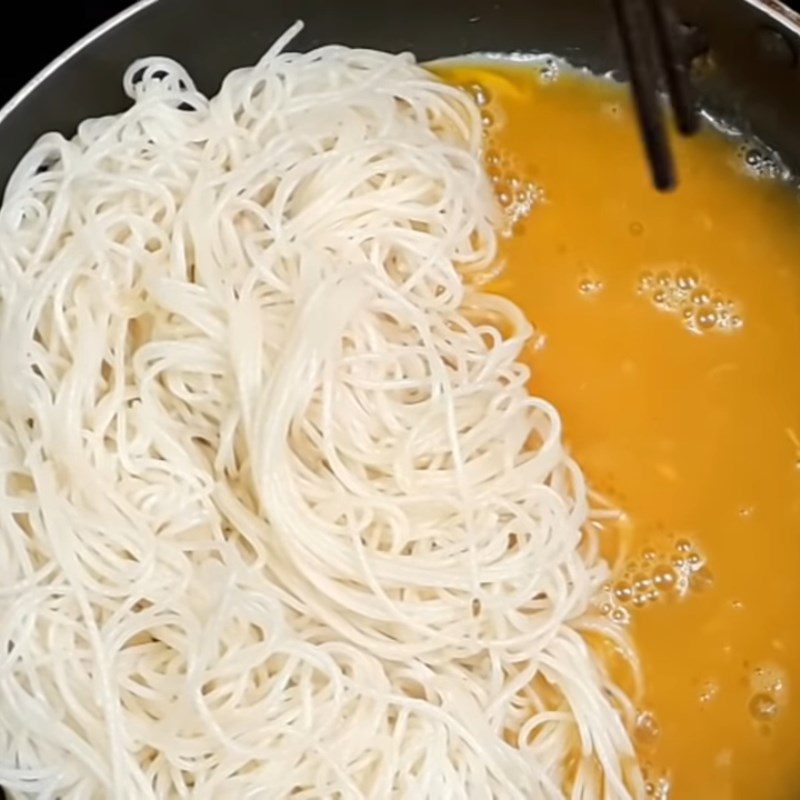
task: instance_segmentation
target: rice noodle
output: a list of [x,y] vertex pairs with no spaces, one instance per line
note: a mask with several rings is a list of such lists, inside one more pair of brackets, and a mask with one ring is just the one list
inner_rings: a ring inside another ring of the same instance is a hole
[[624,642],[624,632],[595,610],[592,602],[609,573],[586,524],[590,514],[584,477],[563,447],[558,412],[526,390],[529,372],[517,359],[532,329],[513,303],[468,288],[466,278],[488,268],[496,258],[497,213],[482,166],[480,114],[467,95],[440,82],[408,56],[331,46],[301,54],[283,52],[295,26],[253,68],[234,71],[211,101],[197,92],[184,69],[164,58],[132,64],[123,83],[134,104],[123,115],[85,121],[72,140],[48,133],[23,159],[10,182],[0,216],[0,781],[17,798],[557,798],[624,798],[642,792],[626,722],[633,709],[585,638],[588,632]]

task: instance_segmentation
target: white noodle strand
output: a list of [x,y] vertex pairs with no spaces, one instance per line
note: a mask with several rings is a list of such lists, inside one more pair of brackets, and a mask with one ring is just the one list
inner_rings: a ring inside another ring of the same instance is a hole
[[285,52],[296,25],[253,68],[234,71],[213,100],[202,97],[183,68],[163,57],[133,63],[123,81],[133,106],[120,116],[84,121],[71,141],[49,133],[22,160],[7,187],[0,223],[0,781],[14,796],[58,800],[181,798],[198,800],[306,798],[628,798],[642,791],[628,728],[634,705],[613,682],[587,637],[604,637],[637,664],[623,631],[595,610],[594,600],[610,573],[586,527],[590,512],[585,480],[565,451],[557,409],[527,392],[528,370],[517,360],[532,329],[514,304],[467,287],[496,260],[498,215],[482,165],[480,113],[469,97],[417,66],[412,57],[332,46],[301,54]]

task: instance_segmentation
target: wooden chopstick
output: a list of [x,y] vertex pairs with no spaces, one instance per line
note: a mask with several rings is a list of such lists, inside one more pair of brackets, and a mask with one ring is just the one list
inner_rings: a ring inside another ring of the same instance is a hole
[[669,0],[612,0],[632,87],[639,125],[654,184],[661,192],[673,189],[677,184],[677,173],[661,102],[661,87],[665,84],[679,131],[686,136],[693,133],[699,128],[699,116],[690,78],[690,62],[682,42],[677,18]]

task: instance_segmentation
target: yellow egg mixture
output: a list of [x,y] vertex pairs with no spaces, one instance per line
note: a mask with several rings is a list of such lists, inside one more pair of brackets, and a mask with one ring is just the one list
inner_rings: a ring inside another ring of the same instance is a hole
[[563,416],[567,440],[594,487],[624,511],[631,545],[602,610],[628,622],[644,668],[646,686],[636,739],[655,795],[661,778],[669,779],[671,798],[774,800],[800,797],[800,259],[800,196],[789,186],[768,176],[774,167],[769,157],[710,130],[692,139],[675,141],[681,184],[674,194],[658,195],[649,183],[627,90],[610,82],[552,68],[490,63],[441,67],[438,74],[477,93],[488,128],[487,164],[502,204],[521,221],[503,246],[507,267],[493,287],[521,305],[538,331],[529,349],[533,392],[554,402]]

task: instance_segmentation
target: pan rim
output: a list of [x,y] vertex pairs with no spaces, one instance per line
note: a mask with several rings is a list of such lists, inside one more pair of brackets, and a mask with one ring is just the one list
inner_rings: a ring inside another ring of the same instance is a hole
[[[89,32],[61,53],[37,73],[0,108],[0,127],[32,93],[76,55],[126,21],[159,2],[159,0],[138,0],[135,3],[112,17]],[[800,37],[800,13],[794,11],[779,0],[742,0],[747,4],[763,12],[772,19],[791,30]]]
[[25,99],[75,56],[118,26],[145,9],[156,4],[160,0],[138,0],[134,4],[108,19],[79,39],[57,56],[37,73],[12,96],[0,109],[0,125],[23,103]]
[[789,28],[800,36],[800,12],[797,12],[787,6],[780,0],[745,0],[748,4],[765,13],[773,19]]

